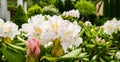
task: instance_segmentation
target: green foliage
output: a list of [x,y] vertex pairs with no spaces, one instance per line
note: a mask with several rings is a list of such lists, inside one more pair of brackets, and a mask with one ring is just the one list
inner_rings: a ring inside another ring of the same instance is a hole
[[55,3],[56,8],[58,8],[61,13],[64,12],[64,8],[65,10],[64,5],[64,4],[61,0],[57,0]]
[[9,6],[13,6],[17,5],[17,0],[7,0],[7,5]]
[[24,54],[15,52],[15,51],[10,49],[10,48],[3,46],[2,51],[6,59],[10,62],[25,62],[25,58]]
[[39,6],[43,8],[43,7],[51,5],[54,5],[56,1],[57,0],[40,0],[39,2]]
[[45,59],[51,62],[55,61],[56,62],[62,62],[60,61],[65,62],[71,62],[80,61],[78,60],[82,61],[86,61],[90,60],[86,58],[88,57],[87,53],[82,53],[81,54],[82,50],[81,48],[74,50],[70,52],[69,53],[57,58],[58,57],[45,56],[44,56],[39,60],[45,60]]
[[43,8],[43,7],[49,5],[47,3],[41,0],[40,0],[39,5],[39,6]]
[[15,17],[13,22],[16,23],[19,27],[20,28],[22,24],[26,23],[28,18],[22,6],[20,5],[19,5],[16,11]]
[[29,17],[34,16],[35,15],[43,13],[42,12],[42,8],[37,5],[35,5],[33,6],[28,9],[28,14],[27,12],[28,16]]
[[47,0],[49,4],[55,4],[56,0]]
[[51,15],[51,16],[55,15],[59,15],[59,10],[52,5],[48,5],[50,6],[45,6],[43,9],[43,14],[46,15]]
[[[4,58],[5,60],[4,60],[5,62],[25,62],[26,58],[25,58],[25,54],[26,54],[25,42],[23,45],[18,45],[18,44],[16,44],[16,41],[19,39],[16,40],[16,39],[13,40],[15,42],[10,44],[10,43],[4,43],[4,42],[2,42],[2,45],[1,45],[2,47],[1,47],[1,52],[2,52],[2,54],[4,55]],[[19,42],[19,43],[22,43],[22,42]],[[18,43],[18,42],[17,43]],[[23,46],[24,45],[24,46]]]
[[73,0],[65,0],[65,4],[64,2],[65,6],[65,11],[68,11],[74,9],[74,5],[72,1]]
[[80,36],[84,39],[84,42],[82,44],[82,48],[86,50],[83,51],[88,53],[90,62],[92,62],[96,61],[94,62],[101,61],[99,62],[104,61],[109,61],[109,62],[113,59],[115,58],[111,56],[115,56],[110,54],[114,54],[116,52],[110,52],[113,50],[112,47],[112,43],[109,36],[108,36],[104,33],[104,29],[101,28],[96,26],[87,26],[83,24],[83,28],[81,34],[80,32]]
[[32,0],[33,4],[38,4],[40,0]]
[[68,11],[74,9],[74,3],[76,3],[71,0],[65,0],[64,2],[60,0],[56,0],[56,2],[54,3],[56,7],[57,8],[58,8],[61,13],[65,11]]
[[96,18],[94,22],[92,23],[95,25],[100,26],[104,24],[108,19],[107,17],[103,17],[101,16],[100,18]]
[[27,2],[27,6],[29,9],[32,5],[33,7],[33,3],[32,0],[28,0]]
[[11,22],[12,21],[14,20],[17,9],[17,7],[15,6],[8,6],[8,10],[10,11]]
[[79,11],[82,16],[85,16],[90,15],[95,13],[95,8],[93,4],[91,2],[83,0],[78,1],[75,5],[75,6]]

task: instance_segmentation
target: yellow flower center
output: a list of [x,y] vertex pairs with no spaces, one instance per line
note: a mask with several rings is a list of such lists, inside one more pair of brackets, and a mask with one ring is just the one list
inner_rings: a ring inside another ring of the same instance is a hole
[[38,27],[35,28],[35,33],[37,34],[41,34],[42,33],[42,29]]
[[11,41],[11,38],[7,37],[5,39],[4,37],[4,42],[9,43],[11,43],[12,39]]
[[66,30],[65,34],[68,35],[70,34],[70,30]]
[[52,27],[54,30],[58,30],[59,28],[58,24],[56,23],[54,23],[53,22]]

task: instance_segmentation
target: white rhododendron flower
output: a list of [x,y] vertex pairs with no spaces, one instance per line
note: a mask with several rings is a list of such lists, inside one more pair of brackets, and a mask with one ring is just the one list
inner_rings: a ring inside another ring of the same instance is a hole
[[79,18],[80,14],[78,10],[73,10],[75,9],[71,10],[66,12],[67,11],[63,12],[63,14],[62,15],[66,17],[72,16],[71,17]]
[[104,28],[104,32],[109,35],[111,35],[114,31],[114,33],[118,33],[117,32],[120,28],[120,21],[116,21],[118,20],[115,18],[114,18],[110,21],[108,21],[101,27]]
[[[40,15],[37,15],[35,16],[28,20],[28,23],[22,25],[22,30],[26,32],[27,32],[27,36],[34,37],[40,40],[40,43],[44,45],[48,44],[49,42],[53,41],[57,38],[60,38],[61,40],[61,44],[63,47],[64,51],[67,51],[67,48],[71,45],[79,46],[80,44],[81,42],[82,44],[82,38],[78,36],[79,32],[80,34],[81,28],[77,23],[75,20],[73,23],[72,23],[67,20],[64,20],[59,16],[54,15],[56,16],[45,16],[47,17],[47,21],[44,16]],[[33,21],[34,22],[29,22],[29,21]]]
[[17,25],[9,21],[8,21],[4,23],[2,27],[0,33],[1,31],[0,36],[3,37],[8,37],[12,39],[18,34],[19,34],[18,27]]

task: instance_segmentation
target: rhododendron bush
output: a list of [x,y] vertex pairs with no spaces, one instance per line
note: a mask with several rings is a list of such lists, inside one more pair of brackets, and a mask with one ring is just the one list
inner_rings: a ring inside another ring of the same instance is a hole
[[33,16],[27,20],[29,21],[21,26],[23,27],[19,29],[18,30],[18,26],[14,23],[9,21],[5,22],[1,19],[0,20],[0,62],[2,61],[7,62],[62,62],[99,62],[107,62],[105,61],[112,62],[119,62],[120,58],[120,44],[119,40],[120,34],[120,21],[115,18],[113,20],[109,20],[102,26],[97,26],[90,24],[92,23],[88,21],[84,22],[78,20],[80,14],[77,13],[79,13],[78,10],[70,10],[72,11],[65,12],[61,15],[56,15],[52,16],[46,15],[41,15],[41,14]]

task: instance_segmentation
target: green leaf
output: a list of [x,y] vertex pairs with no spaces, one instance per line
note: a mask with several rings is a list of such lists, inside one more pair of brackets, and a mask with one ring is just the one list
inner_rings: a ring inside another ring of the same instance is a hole
[[97,45],[91,44],[87,44],[86,47],[89,48],[93,48]]
[[84,34],[85,30],[86,29],[82,29],[82,31],[78,34],[81,36]]
[[82,60],[86,61],[90,61],[89,60],[88,58],[82,58]]
[[101,62],[105,62],[101,57],[100,60]]
[[43,59],[47,59],[49,61],[55,61],[59,58],[53,57],[44,56],[39,60],[42,61]]
[[84,58],[82,57],[87,57],[90,56],[86,54],[88,53],[80,53],[79,57]]
[[109,56],[107,55],[106,55],[105,54],[103,58],[109,61],[113,59]]
[[81,49],[78,49],[74,50],[71,52],[59,58],[75,58],[79,57],[80,53],[81,53]]
[[25,46],[27,44],[23,43],[13,43],[16,45],[21,46]]
[[18,53],[13,50],[12,50],[9,48],[4,44],[2,45],[2,49],[1,49],[3,54],[8,61],[9,62],[25,62],[25,55],[21,53]]
[[95,60],[97,57],[97,55],[96,55],[92,57],[92,60]]
[[89,31],[85,32],[88,37],[91,38],[91,35]]
[[26,51],[26,49],[16,45],[8,43],[6,43],[7,45],[15,49],[22,51]]
[[91,30],[91,33],[95,35],[96,33],[97,35],[97,33],[93,27]]

